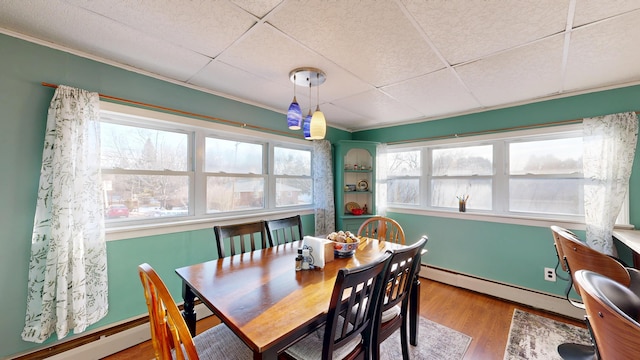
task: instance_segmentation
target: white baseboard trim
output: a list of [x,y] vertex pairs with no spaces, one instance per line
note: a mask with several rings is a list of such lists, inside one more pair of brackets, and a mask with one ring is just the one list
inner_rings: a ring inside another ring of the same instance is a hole
[[427,266],[423,264],[419,274],[422,277],[454,286],[485,294],[551,312],[580,320],[584,319],[585,311],[573,306],[563,297],[551,294],[547,294],[510,285],[487,280],[463,274],[446,271],[436,268]]
[[[47,358],[49,360],[97,360],[139,344],[150,339],[150,334],[149,323],[144,324],[109,336],[104,337],[99,340],[89,343]],[[195,308],[198,320],[213,314],[204,304],[198,304]]]

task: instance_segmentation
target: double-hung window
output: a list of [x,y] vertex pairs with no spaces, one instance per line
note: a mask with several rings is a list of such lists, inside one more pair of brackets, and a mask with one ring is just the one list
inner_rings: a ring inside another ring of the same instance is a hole
[[100,164],[103,175],[106,223],[108,227],[123,225],[132,226],[175,221],[241,216],[255,216],[277,210],[288,211],[309,209],[313,208],[312,159],[313,148],[310,142],[172,115],[107,103],[101,114],[101,155]]
[[581,124],[508,132],[405,145],[389,145],[387,156],[387,203],[390,208],[421,209],[435,211],[458,211],[458,198],[467,198],[466,210],[477,214],[562,220],[579,222],[583,221],[584,214],[582,156],[583,149]]

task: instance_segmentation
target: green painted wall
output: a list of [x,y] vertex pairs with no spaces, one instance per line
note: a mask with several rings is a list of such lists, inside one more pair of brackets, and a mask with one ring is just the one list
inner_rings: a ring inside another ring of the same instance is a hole
[[[461,214],[459,219],[455,219],[397,213],[387,214],[401,223],[410,241],[416,241],[422,233],[429,235],[428,254],[422,258],[425,263],[450,270],[530,289],[562,295],[566,283],[559,280],[555,283],[543,280],[543,268],[556,266],[552,235],[548,227],[525,226],[465,220],[465,215]],[[440,136],[568,120],[614,113],[640,110],[640,85],[548,101],[538,103],[433,121],[381,129],[353,133],[354,140],[366,140],[386,143],[401,140]],[[630,183],[630,223],[640,225],[640,151],[637,151]],[[621,244],[617,244],[620,257],[628,263],[632,263],[630,250]],[[577,232],[583,239],[585,232]]]
[[[20,337],[25,317],[30,244],[38,185],[47,110],[55,89],[42,86],[41,82],[69,85],[113,96],[255,125],[287,132],[285,115],[258,108],[169,83],[0,34],[0,166],[0,198],[2,202],[0,209],[0,307],[2,314],[0,325],[0,358],[43,346],[22,341]],[[202,230],[108,242],[109,301],[110,307],[108,316],[90,328],[102,326],[145,313],[146,309],[136,267],[143,262],[149,262],[166,281],[175,298],[181,300],[180,285],[173,269],[216,257],[212,230]],[[350,133],[329,127],[327,137],[331,141],[351,138]],[[303,216],[304,232],[313,233],[313,215]],[[57,341],[54,335],[47,343]]]
[[[286,126],[282,115],[155,79],[3,35],[0,35],[0,153],[0,198],[4,204],[0,208],[0,308],[3,314],[0,326],[0,358],[42,346],[22,341],[20,335],[24,322],[31,232],[38,186],[47,107],[55,90],[41,86],[41,82],[70,85],[105,94],[284,131]],[[429,234],[428,253],[424,260],[429,264],[523,287],[560,294],[565,284],[559,282],[554,284],[542,280],[540,267],[554,265],[552,241],[548,228],[490,223],[402,214],[389,214],[402,223],[410,239],[416,239],[423,233]],[[179,281],[173,269],[215,257],[211,230],[200,230],[166,235],[115,241],[107,243],[109,272],[110,310],[108,316],[94,327],[102,326],[147,312],[135,267],[142,262],[150,262],[165,280],[176,298],[180,296]],[[556,121],[640,109],[640,86],[632,87],[448,119],[386,129],[356,132],[353,139],[385,142],[414,138]],[[631,190],[631,222],[640,221],[640,169],[640,162],[635,161]],[[349,133],[330,127],[327,137],[331,142],[352,137]],[[304,216],[305,232],[313,233],[313,216]],[[623,256],[628,257],[630,252],[623,250]]]

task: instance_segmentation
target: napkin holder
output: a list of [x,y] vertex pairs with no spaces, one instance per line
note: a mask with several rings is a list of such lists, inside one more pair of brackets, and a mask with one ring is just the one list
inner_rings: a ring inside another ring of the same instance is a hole
[[334,252],[333,243],[329,240],[322,238],[310,236],[304,236],[303,241],[304,244],[312,248],[312,253],[314,257],[314,266],[319,268],[323,268],[325,264],[334,260]]

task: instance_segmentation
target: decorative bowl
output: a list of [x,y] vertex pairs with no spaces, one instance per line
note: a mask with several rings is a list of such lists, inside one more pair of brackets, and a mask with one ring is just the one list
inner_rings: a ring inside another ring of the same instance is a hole
[[362,215],[364,213],[364,209],[360,208],[354,208],[350,210],[353,215]]
[[359,240],[356,242],[347,243],[332,241],[334,246],[334,256],[339,258],[350,257],[354,255],[357,248],[359,244]]

